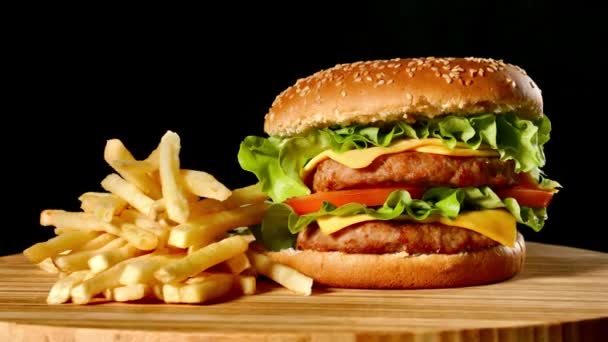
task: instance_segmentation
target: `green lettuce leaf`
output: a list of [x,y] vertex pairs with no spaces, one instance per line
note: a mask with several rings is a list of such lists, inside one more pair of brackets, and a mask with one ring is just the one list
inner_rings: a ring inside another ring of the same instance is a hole
[[502,160],[514,160],[516,172],[525,172],[542,167],[545,163],[543,146],[550,138],[551,124],[546,116],[534,121],[521,119],[515,114],[485,114],[472,117],[448,116],[426,121],[420,120],[413,124],[402,122],[373,126],[363,126],[333,127],[312,130],[301,136],[286,138],[271,137],[267,138],[249,136],[241,143],[238,155],[238,159],[242,168],[255,174],[262,185],[264,191],[276,202],[282,202],[290,197],[310,194],[310,190],[299,177],[300,171],[310,159],[327,149],[342,152],[354,149],[361,149],[373,146],[385,147],[401,139],[434,138],[441,139],[451,149],[458,143],[462,143],[472,149],[477,149],[483,144],[497,150]]
[[281,203],[276,203],[270,206],[266,213],[261,226],[256,227],[254,233],[257,240],[262,242],[267,249],[274,251],[293,247],[298,233],[318,218],[326,215],[339,216],[348,216],[362,214],[368,214],[379,220],[391,220],[404,216],[417,221],[421,221],[435,215],[455,218],[461,211],[468,210],[504,208],[513,215],[518,223],[528,226],[536,231],[541,230],[546,219],[546,209],[534,209],[520,206],[514,198],[508,198],[502,201],[489,187],[471,188],[454,188],[438,187],[427,190],[421,199],[412,199],[409,193],[405,190],[398,190],[391,193],[383,205],[377,208],[370,208],[358,203],[351,203],[337,207],[326,201],[317,212],[298,216],[288,205]]

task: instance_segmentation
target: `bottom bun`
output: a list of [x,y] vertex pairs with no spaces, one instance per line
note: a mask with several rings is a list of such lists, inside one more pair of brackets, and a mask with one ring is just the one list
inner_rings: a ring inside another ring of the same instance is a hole
[[385,254],[350,254],[339,252],[324,252],[309,250],[289,250],[265,253],[274,261],[287,265],[311,277],[319,284],[332,287],[351,288],[435,288],[458,287],[491,283],[505,280],[512,277],[522,270],[526,253],[523,235],[519,234],[514,247],[498,246],[477,251],[454,254],[437,254],[409,255],[405,253]]

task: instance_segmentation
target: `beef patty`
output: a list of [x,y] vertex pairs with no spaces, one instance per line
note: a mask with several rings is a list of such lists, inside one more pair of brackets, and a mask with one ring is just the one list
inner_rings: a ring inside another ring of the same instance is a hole
[[450,186],[463,187],[489,185],[497,187],[518,184],[518,176],[514,169],[514,161],[502,161],[498,158],[478,157],[454,157],[427,153],[411,152],[403,152],[393,154],[380,156],[367,167],[359,169],[352,169],[330,159],[324,161],[319,164],[312,180],[313,190],[317,192],[378,186],[402,185],[407,184],[426,186]]
[[339,251],[347,253],[382,254],[386,253],[407,252],[411,254],[421,253],[426,254],[432,253],[453,254],[465,251],[472,251],[495,246],[500,244],[472,230],[435,223],[416,223],[405,221],[369,221],[350,226],[330,235],[322,233],[315,224],[311,224],[307,229],[299,234],[297,240],[297,249],[323,251]]

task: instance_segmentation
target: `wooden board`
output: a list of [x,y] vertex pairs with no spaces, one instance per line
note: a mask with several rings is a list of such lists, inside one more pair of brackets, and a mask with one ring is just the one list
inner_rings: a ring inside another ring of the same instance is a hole
[[608,340],[608,254],[557,246],[528,243],[528,256],[524,272],[513,279],[502,283],[464,288],[424,290],[360,290],[316,289],[311,297],[298,296],[268,283],[260,288],[260,294],[240,298],[224,303],[203,306],[132,303],[128,304],[102,304],[79,306],[70,304],[51,306],[45,304],[46,295],[55,277],[37,269],[20,256],[0,257],[0,341],[97,341],[148,341],[249,340],[340,341],[370,340],[443,341],[527,341]]

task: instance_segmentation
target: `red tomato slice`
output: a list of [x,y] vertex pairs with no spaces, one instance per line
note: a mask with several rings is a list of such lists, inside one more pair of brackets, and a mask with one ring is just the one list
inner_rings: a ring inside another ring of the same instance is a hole
[[[417,199],[421,198],[425,190],[423,187],[409,186],[361,189],[320,192],[305,196],[291,198],[285,201],[298,215],[301,215],[318,211],[321,207],[324,201],[331,203],[337,207],[350,203],[358,203],[370,206],[378,206],[382,205],[390,194],[394,191],[402,189],[408,191],[412,197]],[[501,198],[511,197],[516,199],[520,205],[535,208],[547,208],[555,192],[524,187],[516,187],[500,189],[495,189],[496,194]]]
[[496,194],[501,198],[505,198],[510,197],[515,198],[521,206],[526,206],[534,208],[547,208],[553,198],[554,192],[549,191],[531,188],[519,187],[511,187],[513,188],[497,189],[495,190]]
[[407,190],[413,198],[420,198],[423,194],[425,189],[423,187],[409,186],[401,186],[399,187],[376,188],[366,189],[340,190],[339,191],[319,192],[306,196],[296,197],[289,199],[285,202],[299,215],[305,214],[318,211],[321,207],[324,201],[326,201],[338,207],[350,203],[360,203],[369,206],[378,206],[383,204],[391,192],[402,189]]

